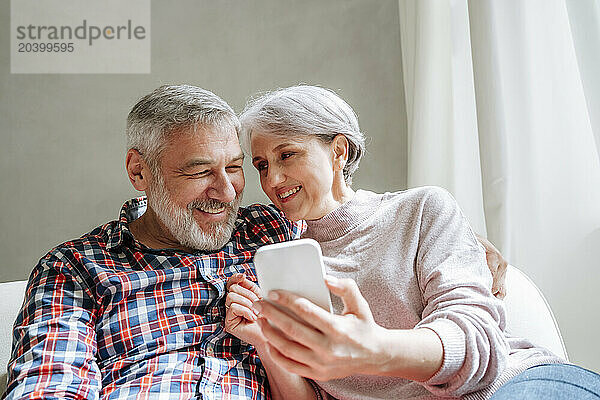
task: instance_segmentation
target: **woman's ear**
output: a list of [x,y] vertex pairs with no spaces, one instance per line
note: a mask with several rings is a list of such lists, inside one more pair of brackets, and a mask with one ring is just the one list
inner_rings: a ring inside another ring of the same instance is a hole
[[348,159],[349,142],[346,137],[342,134],[338,134],[333,140],[332,144],[333,154],[333,164],[335,169],[341,171],[345,166]]
[[134,149],[129,149],[126,155],[125,164],[128,176],[134,188],[140,191],[146,191],[149,185],[151,174],[149,167],[143,159],[138,150]]

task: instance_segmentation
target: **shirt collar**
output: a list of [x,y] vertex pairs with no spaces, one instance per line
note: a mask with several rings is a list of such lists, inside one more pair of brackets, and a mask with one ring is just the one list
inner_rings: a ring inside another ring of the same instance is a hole
[[125,244],[126,241],[133,241],[135,240],[129,228],[129,223],[143,215],[147,207],[147,199],[145,195],[141,197],[135,198],[125,202],[120,211],[119,218],[111,232],[109,232],[107,247],[109,249],[113,249]]

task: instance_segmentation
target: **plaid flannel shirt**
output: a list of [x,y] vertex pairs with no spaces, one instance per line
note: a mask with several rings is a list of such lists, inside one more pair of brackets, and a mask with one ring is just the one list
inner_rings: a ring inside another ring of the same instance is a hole
[[143,197],[126,202],[117,221],[110,222],[77,239],[58,246],[40,260],[30,277],[23,306],[15,323],[6,399],[119,399],[123,398],[156,399],[266,399],[270,397],[266,375],[254,348],[224,331],[226,280],[235,273],[242,272],[256,282],[252,260],[256,249],[262,245],[297,238],[304,226],[287,221],[275,207],[258,205],[240,209],[232,239],[221,251],[189,253],[172,249],[152,250],[134,240],[127,224],[144,213],[147,200]]

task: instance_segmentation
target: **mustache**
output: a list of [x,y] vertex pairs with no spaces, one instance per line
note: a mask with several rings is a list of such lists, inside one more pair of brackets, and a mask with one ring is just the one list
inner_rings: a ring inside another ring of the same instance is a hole
[[230,202],[223,202],[216,200],[212,199],[202,200],[196,200],[189,204],[188,203],[188,208],[190,211],[196,208],[220,208],[225,207],[223,208],[233,209],[237,201],[237,198]]

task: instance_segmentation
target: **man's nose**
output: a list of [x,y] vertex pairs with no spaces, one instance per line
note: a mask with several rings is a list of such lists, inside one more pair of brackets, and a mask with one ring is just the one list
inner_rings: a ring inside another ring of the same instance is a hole
[[230,178],[226,172],[218,174],[212,185],[209,195],[210,198],[226,203],[234,200],[236,196],[236,191]]

